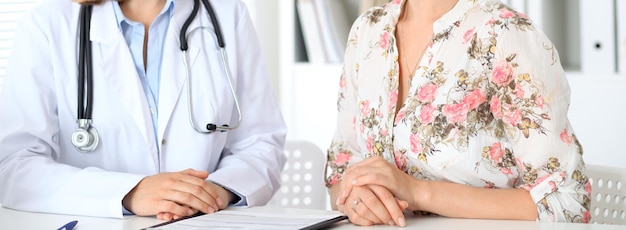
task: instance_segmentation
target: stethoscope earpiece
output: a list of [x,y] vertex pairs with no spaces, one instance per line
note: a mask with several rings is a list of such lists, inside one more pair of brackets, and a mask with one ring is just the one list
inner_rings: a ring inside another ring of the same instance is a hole
[[213,132],[217,130],[217,126],[215,124],[211,123],[210,123],[206,125],[206,129],[211,132]]
[[207,132],[203,132],[206,133],[212,133],[217,131],[221,132],[225,132],[233,129],[227,124],[223,124],[223,125],[218,127],[218,126],[212,123],[210,123],[206,125]]

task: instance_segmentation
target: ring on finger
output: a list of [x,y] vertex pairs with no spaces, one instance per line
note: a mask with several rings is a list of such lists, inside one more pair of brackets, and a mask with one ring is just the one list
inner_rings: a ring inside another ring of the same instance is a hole
[[353,202],[353,210],[357,211],[356,210],[356,209],[359,203],[360,203],[360,199],[355,199]]

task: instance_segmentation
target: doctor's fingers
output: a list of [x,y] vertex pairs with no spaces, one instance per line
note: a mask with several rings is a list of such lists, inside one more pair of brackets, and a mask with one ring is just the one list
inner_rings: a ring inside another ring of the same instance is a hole
[[191,169],[187,169],[179,172],[188,175],[189,175],[200,178],[200,179],[205,180],[207,177],[208,179],[209,172],[205,171],[200,171],[196,170],[189,168]]
[[174,219],[178,219],[175,217],[180,217],[177,215],[175,215],[171,213],[167,212],[161,212],[156,215],[157,219],[162,220],[168,221]]
[[162,220],[168,221],[177,219],[181,218],[181,216],[173,214],[174,213],[165,212],[161,212],[156,215],[157,219]]
[[161,220],[167,220],[178,219],[185,216],[189,216],[194,214],[198,212],[198,211],[194,209],[184,205],[180,205],[174,202],[169,201],[165,200],[159,200],[154,206],[158,211],[154,215],[156,214],[157,218]]
[[207,181],[203,178],[201,178],[194,176],[183,174],[183,176],[177,178],[183,182],[196,186],[200,187],[202,190],[195,191],[191,191],[195,194],[201,193],[205,193],[209,194],[212,198],[216,200],[220,197],[218,193],[215,189],[211,187],[211,183]]
[[[170,220],[179,219],[185,216],[181,216],[168,212],[161,212],[156,215],[157,219],[162,220],[168,221]],[[193,215],[197,213],[198,213],[198,211],[192,209],[193,212],[189,212],[192,213],[186,216],[188,216]]]
[[219,210],[217,198],[205,191],[205,188],[188,183],[175,183],[166,185],[165,189],[161,190],[160,195],[159,195],[162,199],[170,201],[175,202],[181,205],[185,205],[197,210],[207,213],[212,213]]

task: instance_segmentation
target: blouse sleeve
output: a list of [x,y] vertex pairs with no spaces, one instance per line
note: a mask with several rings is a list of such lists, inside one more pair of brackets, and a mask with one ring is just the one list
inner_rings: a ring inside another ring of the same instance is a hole
[[529,25],[510,25],[499,37],[492,67],[491,82],[495,93],[491,100],[492,111],[496,111],[493,116],[500,119],[507,132],[506,138],[510,140],[512,153],[520,172],[520,178],[515,186],[528,190],[537,207],[539,220],[570,222],[589,222],[590,216],[589,212],[591,187],[585,172],[581,146],[576,137],[567,116],[570,99],[570,89],[556,49],[545,35]]
[[357,140],[355,123],[358,112],[357,74],[359,70],[358,60],[356,61],[360,23],[363,17],[359,17],[355,22],[350,30],[344,60],[342,72],[340,77],[337,104],[337,119],[335,131],[331,144],[327,152],[327,159],[325,169],[325,184],[328,188],[341,179],[344,172],[350,163],[355,163],[363,159],[363,156],[359,154],[359,148]]

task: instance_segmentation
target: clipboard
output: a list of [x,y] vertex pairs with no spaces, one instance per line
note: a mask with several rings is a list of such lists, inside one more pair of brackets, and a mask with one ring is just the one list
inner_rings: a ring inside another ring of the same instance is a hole
[[324,228],[329,227],[334,224],[343,220],[349,219],[348,218],[348,217],[344,215],[340,216],[338,216],[334,218],[323,221],[318,223],[301,229],[302,230],[313,230],[320,229]]
[[309,230],[325,228],[343,220],[348,219],[346,215],[337,211],[317,210],[300,209],[273,207],[235,208],[237,207],[224,210],[211,214],[200,213],[178,219],[165,222],[142,229],[143,230],[193,229],[197,229],[198,227],[217,228],[270,229],[296,229]]

